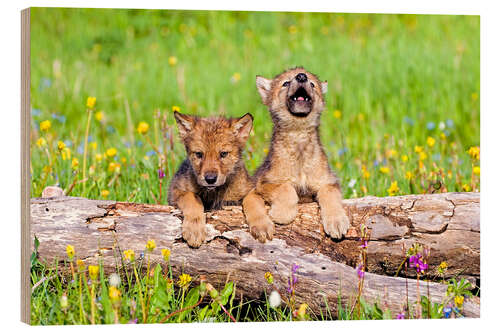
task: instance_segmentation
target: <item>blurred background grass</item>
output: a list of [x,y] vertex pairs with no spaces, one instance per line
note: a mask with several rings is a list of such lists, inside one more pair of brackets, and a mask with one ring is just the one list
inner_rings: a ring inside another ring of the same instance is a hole
[[[341,179],[345,196],[379,195],[479,190],[479,160],[466,153],[471,146],[479,146],[480,132],[479,16],[350,14],[143,10],[33,8],[31,16],[31,65],[32,139],[31,164],[32,196],[40,196],[44,186],[56,184],[78,196],[147,202],[166,202],[167,181],[186,155],[177,135],[171,107],[178,106],[182,112],[194,114],[239,116],[249,112],[255,117],[254,132],[249,141],[245,155],[246,166],[253,172],[266,155],[272,127],[268,112],[261,102],[255,87],[255,75],[271,77],[290,67],[302,66],[330,83],[321,128],[322,139],[331,164]],[[97,97],[96,110],[102,118],[93,116],[91,120],[86,186],[76,182],[82,178],[83,145],[87,115],[85,104],[88,96]],[[166,180],[158,180],[159,155],[154,149],[160,149],[166,160],[161,166],[166,172]],[[71,158],[64,159],[56,145],[61,140],[72,152]],[[147,138],[136,131],[139,121],[146,121],[150,126]],[[160,131],[162,117],[166,118],[168,131],[163,139]],[[40,132],[40,122],[50,120],[50,129]],[[105,155],[106,149],[117,148],[117,155]],[[173,150],[162,143],[173,141]],[[119,168],[110,167],[110,163],[119,164]]]

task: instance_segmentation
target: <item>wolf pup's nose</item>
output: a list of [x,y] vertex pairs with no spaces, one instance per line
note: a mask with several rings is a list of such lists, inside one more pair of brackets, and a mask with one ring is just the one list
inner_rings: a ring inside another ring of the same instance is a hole
[[209,184],[214,184],[216,182],[217,178],[217,174],[215,173],[206,173],[204,179],[205,177],[205,181]]
[[307,77],[306,74],[302,73],[300,73],[296,75],[296,80],[301,83],[305,82],[307,81]]

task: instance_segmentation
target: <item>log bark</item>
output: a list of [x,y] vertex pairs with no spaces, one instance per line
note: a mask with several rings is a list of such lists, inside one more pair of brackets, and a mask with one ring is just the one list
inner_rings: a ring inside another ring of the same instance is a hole
[[[39,254],[47,263],[62,262],[66,256],[65,249],[68,244],[74,245],[78,258],[95,265],[100,257],[107,271],[115,271],[122,250],[133,249],[137,254],[143,252],[147,240],[154,239],[158,248],[151,256],[152,261],[164,265],[159,249],[168,247],[171,251],[171,264],[175,273],[185,272],[194,276],[205,274],[214,285],[221,285],[228,279],[235,281],[238,289],[245,297],[256,298],[262,297],[264,290],[270,291],[264,276],[265,271],[271,272],[281,293],[285,294],[292,264],[299,264],[296,293],[298,301],[307,302],[314,311],[325,310],[325,302],[335,314],[339,295],[343,304],[352,303],[357,292],[358,278],[355,268],[360,254],[359,241],[360,225],[365,224],[371,233],[368,248],[368,272],[365,276],[363,297],[372,302],[378,301],[381,306],[390,308],[393,313],[399,313],[406,300],[407,289],[410,303],[415,303],[417,296],[417,281],[393,276],[404,258],[403,248],[408,249],[415,241],[431,248],[430,267],[437,267],[442,260],[448,263],[447,276],[462,275],[479,279],[480,265],[479,193],[443,193],[428,195],[414,195],[382,198],[372,197],[344,200],[344,205],[352,224],[344,240],[333,241],[324,234],[319,218],[319,209],[316,203],[301,204],[296,220],[289,225],[277,226],[274,240],[263,244],[254,240],[250,235],[240,206],[230,206],[218,211],[207,212],[208,240],[198,249],[191,249],[183,240],[181,234],[182,215],[180,211],[169,206],[94,200],[73,197],[35,198],[31,200],[31,236],[40,239]],[[428,288],[431,300],[440,302],[446,293],[446,285],[430,282]],[[464,310],[467,316],[479,317],[479,299],[474,297],[466,300]],[[427,283],[420,282],[420,293],[427,296]]]

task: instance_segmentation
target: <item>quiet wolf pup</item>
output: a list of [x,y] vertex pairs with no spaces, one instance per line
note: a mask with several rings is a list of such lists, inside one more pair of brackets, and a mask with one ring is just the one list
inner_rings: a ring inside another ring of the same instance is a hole
[[[320,207],[322,224],[326,233],[336,239],[341,238],[347,231],[350,222],[341,204],[342,197],[338,179],[329,167],[326,155],[321,144],[319,130],[321,113],[324,108],[324,95],[327,90],[327,82],[321,82],[318,77],[299,67],[285,71],[271,80],[257,75],[256,84],[263,103],[268,107],[273,123],[272,139],[267,157],[254,176],[257,186],[243,199],[243,209],[252,235],[261,242],[272,239],[274,228],[272,221],[279,224],[287,224],[293,221],[297,213],[297,202],[316,200]],[[269,216],[266,212],[265,202],[270,203]]]
[[253,118],[250,114],[246,114],[240,118],[233,118],[229,119],[221,117],[200,118],[175,112],[174,114],[181,139],[185,146],[187,156],[172,179],[168,192],[168,203],[177,206],[183,212],[184,218],[182,229],[183,237],[191,247],[199,247],[206,238],[205,217],[204,210],[217,209],[223,205],[239,203],[249,191],[253,188],[253,184],[244,165],[242,158],[242,153],[253,124]]

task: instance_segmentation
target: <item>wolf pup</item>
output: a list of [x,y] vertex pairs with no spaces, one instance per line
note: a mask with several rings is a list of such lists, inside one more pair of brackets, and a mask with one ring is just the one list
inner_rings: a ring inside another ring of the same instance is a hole
[[[274,228],[272,221],[279,224],[288,224],[296,218],[298,200],[305,202],[313,199],[317,201],[320,207],[322,224],[326,233],[335,239],[339,239],[347,232],[349,221],[341,202],[342,198],[338,180],[330,168],[320,141],[319,129],[321,112],[324,108],[324,95],[327,90],[327,82],[321,82],[315,75],[308,72],[303,68],[294,68],[279,74],[272,80],[260,76],[256,77],[256,84],[263,102],[268,107],[273,123],[273,132],[268,155],[255,174],[256,187],[243,199],[243,209],[252,235],[261,242],[272,239]],[[270,203],[269,216],[266,212],[265,202]]]
[[217,209],[224,205],[240,203],[246,194],[253,188],[253,184],[244,165],[241,155],[253,125],[253,118],[249,113],[239,118],[226,119],[221,117],[203,118],[183,114],[176,112],[174,114],[181,139],[185,146],[187,156],[172,179],[168,193],[168,203],[176,206],[183,212],[184,218],[182,229],[182,236],[191,247],[199,247],[206,238],[205,217],[204,210]]

